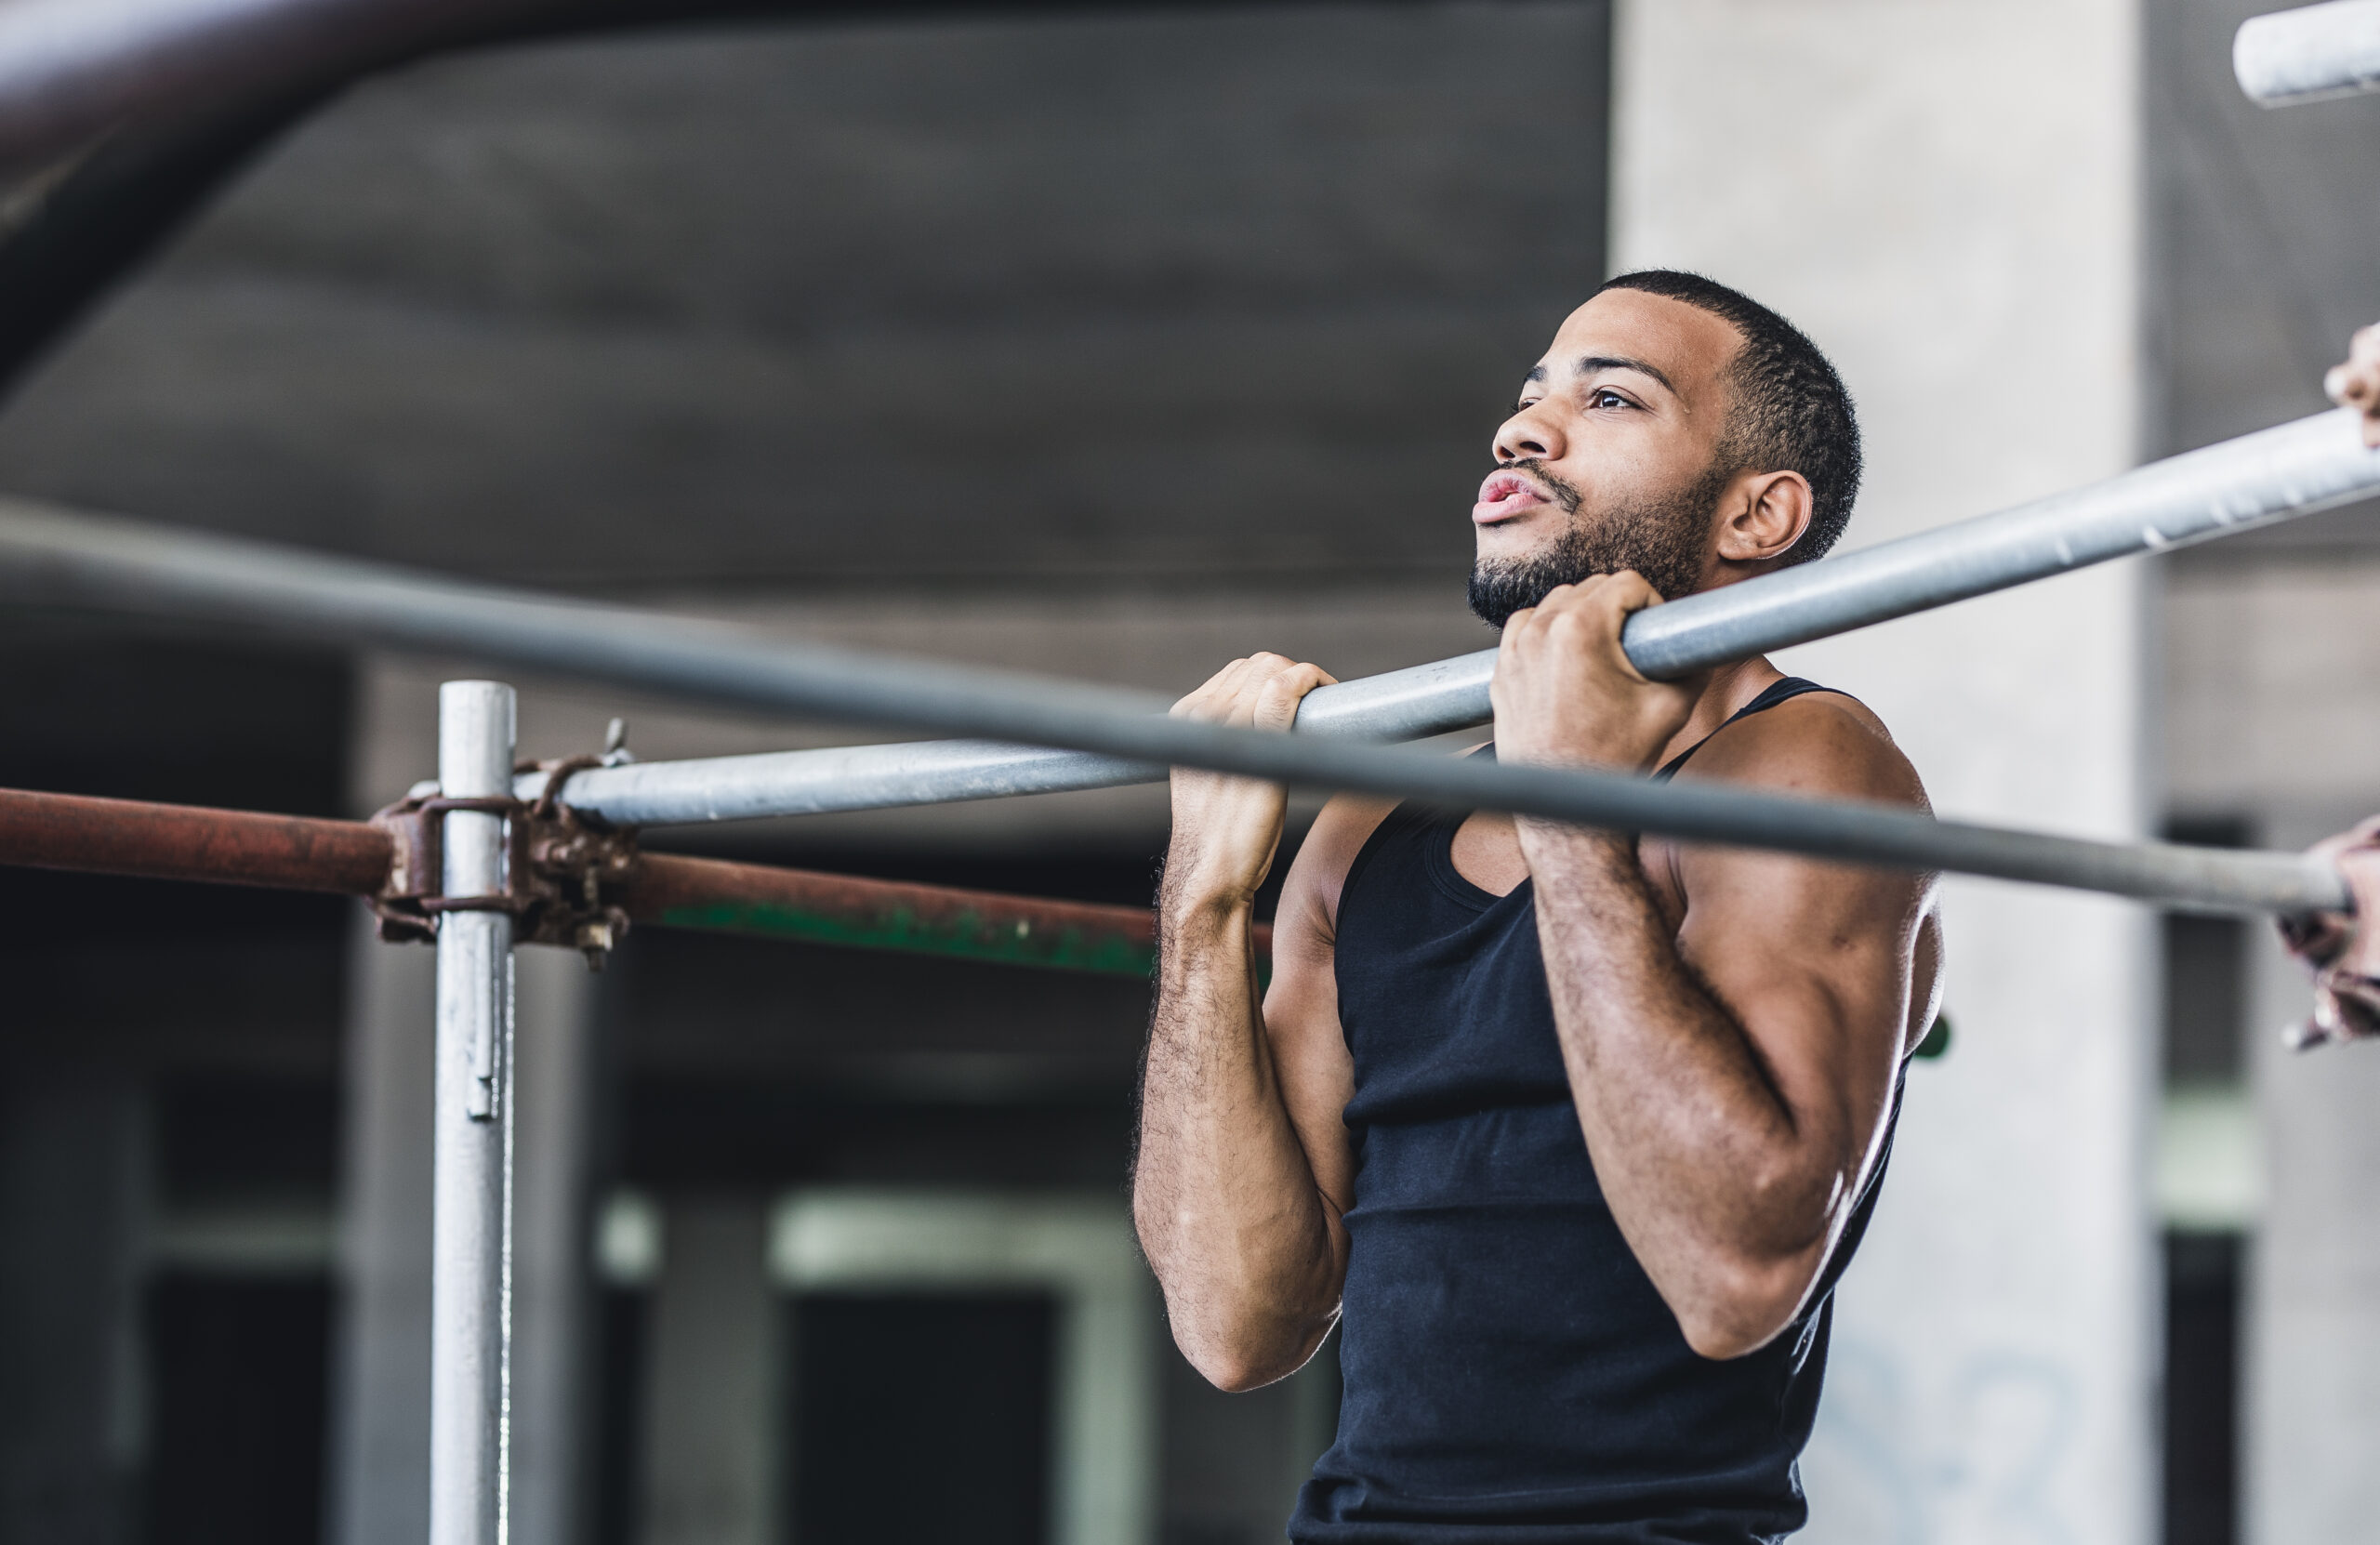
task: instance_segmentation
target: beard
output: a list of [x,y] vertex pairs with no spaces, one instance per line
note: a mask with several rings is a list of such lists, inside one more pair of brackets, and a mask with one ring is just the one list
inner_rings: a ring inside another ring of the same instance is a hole
[[1523,559],[1477,561],[1469,578],[1469,608],[1491,627],[1501,629],[1516,611],[1540,605],[1553,589],[1596,575],[1633,570],[1668,601],[1690,593],[1698,587],[1707,563],[1712,517],[1731,474],[1716,465],[1686,488],[1662,498],[1618,506],[1588,522],[1579,517],[1584,495],[1574,486],[1550,474],[1536,457],[1507,464],[1530,474],[1548,487],[1568,520],[1565,529],[1550,549]]

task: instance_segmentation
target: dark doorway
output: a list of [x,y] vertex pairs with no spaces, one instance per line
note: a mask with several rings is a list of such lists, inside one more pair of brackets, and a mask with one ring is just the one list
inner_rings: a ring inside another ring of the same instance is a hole
[[639,1486],[644,1432],[640,1420],[645,1395],[641,1375],[647,1362],[651,1314],[650,1294],[641,1288],[606,1287],[598,1297],[595,1412],[592,1420],[592,1514],[588,1527],[589,1545],[634,1545],[643,1505]]
[[312,1545],[321,1535],[330,1286],[320,1278],[265,1279],[167,1273],[153,1281],[147,1301],[152,1380],[152,1452],[147,1500],[147,1539],[156,1545]]
[[1055,1302],[1048,1294],[947,1295],[811,1295],[794,1305],[792,1537],[803,1545],[940,1545],[958,1538],[978,1545],[1041,1545],[1048,1536]]
[[2238,1329],[2244,1241],[2237,1235],[2171,1232],[2165,1235],[2166,1315],[2163,1525],[2164,1545],[2232,1545],[2238,1535]]

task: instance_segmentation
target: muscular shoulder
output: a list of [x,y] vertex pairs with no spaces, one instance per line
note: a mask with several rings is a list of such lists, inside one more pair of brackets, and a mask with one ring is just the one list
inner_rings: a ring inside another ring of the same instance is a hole
[[1722,728],[1690,759],[1678,777],[1755,785],[1777,791],[1818,798],[1858,799],[1930,808],[1920,778],[1874,712],[1854,699],[1831,692],[1809,693]]

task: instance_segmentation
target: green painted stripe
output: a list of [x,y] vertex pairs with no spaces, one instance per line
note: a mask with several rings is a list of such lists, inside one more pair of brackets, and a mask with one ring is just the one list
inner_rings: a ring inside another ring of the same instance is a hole
[[1154,948],[1112,933],[1073,927],[1037,928],[1022,919],[1000,926],[970,910],[939,921],[921,919],[904,907],[865,917],[820,913],[769,904],[721,902],[669,909],[656,920],[664,926],[849,947],[869,948],[1147,979],[1154,970]]

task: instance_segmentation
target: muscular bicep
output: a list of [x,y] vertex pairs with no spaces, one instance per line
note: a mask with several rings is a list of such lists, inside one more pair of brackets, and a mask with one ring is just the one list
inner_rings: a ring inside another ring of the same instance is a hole
[[1766,1077],[1803,1136],[1860,1172],[1888,1105],[1911,1012],[1913,949],[1929,891],[1921,877],[1831,865],[1773,854],[1712,850],[1680,854],[1690,903],[1678,937],[1680,953],[1741,1026]]
[[1328,804],[1303,842],[1287,876],[1274,927],[1271,980],[1263,1000],[1263,1021],[1283,1100],[1320,1191],[1331,1205],[1334,1235],[1338,1218],[1352,1205],[1354,1156],[1342,1114],[1353,1093],[1353,1069],[1339,1015],[1335,969],[1336,914],[1340,891],[1354,858],[1389,807],[1380,802],[1342,798]]
[[[1681,847],[1673,852],[1673,870],[1686,907],[1678,936],[1679,951],[1739,1022],[1776,1094],[1819,1157],[1863,1175],[1884,1120],[1912,1019],[1933,997],[1932,878],[1739,849]],[[1700,775],[1768,786],[1781,792],[1924,805],[1913,771],[1868,720],[1837,704],[1810,704],[1792,718],[1783,710],[1709,759]]]

